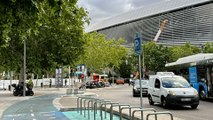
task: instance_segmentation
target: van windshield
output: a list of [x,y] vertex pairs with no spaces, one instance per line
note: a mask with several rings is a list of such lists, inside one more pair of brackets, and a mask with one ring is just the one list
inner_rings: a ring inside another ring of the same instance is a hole
[[164,77],[166,78],[162,78],[162,86],[166,88],[190,88],[190,84],[186,81],[188,80],[183,79],[185,78],[179,77]]

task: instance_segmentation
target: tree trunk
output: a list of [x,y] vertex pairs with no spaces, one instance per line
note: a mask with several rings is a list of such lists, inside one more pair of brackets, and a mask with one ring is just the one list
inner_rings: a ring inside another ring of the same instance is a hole
[[23,63],[21,63],[20,68],[19,83],[24,82],[24,68]]

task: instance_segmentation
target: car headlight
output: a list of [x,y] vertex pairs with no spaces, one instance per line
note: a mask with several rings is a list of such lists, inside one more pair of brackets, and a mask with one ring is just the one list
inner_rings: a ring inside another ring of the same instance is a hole
[[168,90],[167,93],[171,95],[176,95],[175,92],[174,92],[170,90]]
[[194,95],[197,96],[198,94],[197,90],[194,90]]

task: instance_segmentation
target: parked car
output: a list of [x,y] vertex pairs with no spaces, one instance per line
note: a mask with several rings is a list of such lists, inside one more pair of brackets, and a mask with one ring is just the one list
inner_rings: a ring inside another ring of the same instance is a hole
[[105,83],[101,81],[99,82],[97,82],[96,85],[98,88],[105,87]]
[[[133,97],[140,96],[140,80],[136,79],[138,80],[134,80],[133,87]],[[145,96],[149,95],[148,94],[148,90],[149,80],[141,80],[142,91],[142,95]]]
[[124,82],[128,84],[130,83],[130,78],[124,78]]
[[103,82],[105,83],[105,87],[110,87],[110,83],[108,82]]
[[152,105],[155,103],[159,103],[165,108],[166,108],[170,105],[189,106],[191,106],[192,109],[196,109],[198,107],[199,103],[199,96],[197,90],[192,87],[191,86],[186,79],[181,76],[175,75],[171,72],[159,72],[155,75],[151,75],[149,80],[148,95],[149,104]]
[[124,84],[125,82],[126,81],[122,78],[117,78],[116,81],[117,86],[119,84]]
[[86,81],[86,88],[91,88],[89,89],[96,88],[97,88],[97,81],[91,81],[93,80],[89,81]]

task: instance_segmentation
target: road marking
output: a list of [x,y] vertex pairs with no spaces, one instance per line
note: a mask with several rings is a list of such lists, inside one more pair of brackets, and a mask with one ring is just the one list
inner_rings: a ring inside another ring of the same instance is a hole
[[31,113],[31,116],[34,117],[34,115],[35,114]]
[[30,110],[30,112],[33,112],[33,107],[31,105]]

